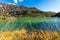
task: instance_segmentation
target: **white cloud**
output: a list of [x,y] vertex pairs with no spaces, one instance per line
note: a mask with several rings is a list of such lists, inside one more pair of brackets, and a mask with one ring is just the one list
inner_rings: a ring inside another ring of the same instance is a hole
[[14,3],[18,3],[18,0],[14,0]]
[[23,0],[12,0],[15,2],[13,3],[18,3],[18,1],[21,2],[25,1]]
[[17,5],[15,3],[7,3],[10,4]]
[[23,2],[25,0],[19,0],[19,2]]

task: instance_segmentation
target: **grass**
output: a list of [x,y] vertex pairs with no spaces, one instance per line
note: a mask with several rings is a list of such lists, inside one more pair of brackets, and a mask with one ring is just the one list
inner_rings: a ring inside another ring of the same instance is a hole
[[20,29],[22,30],[10,31],[0,32],[0,40],[60,40],[60,34],[58,32],[54,31],[42,31],[44,30],[36,31],[37,30],[29,31],[24,29]]

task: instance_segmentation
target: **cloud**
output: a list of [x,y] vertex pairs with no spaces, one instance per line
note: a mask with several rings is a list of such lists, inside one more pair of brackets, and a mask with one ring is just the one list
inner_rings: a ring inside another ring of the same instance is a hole
[[17,5],[15,3],[7,3],[10,4]]
[[18,0],[14,0],[14,3],[18,3]]
[[19,0],[19,2],[23,2],[25,0]]
[[14,3],[18,3],[18,1],[21,2],[25,1],[23,0],[14,0]]

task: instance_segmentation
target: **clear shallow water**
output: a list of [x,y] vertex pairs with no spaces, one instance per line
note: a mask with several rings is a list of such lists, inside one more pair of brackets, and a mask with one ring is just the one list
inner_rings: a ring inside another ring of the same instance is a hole
[[35,29],[36,30],[42,30],[40,29],[45,30],[59,30],[60,28],[60,18],[48,18],[50,17],[44,18],[30,18],[26,17],[26,18],[21,17],[23,18],[19,18],[7,19],[8,18],[4,19],[0,19],[0,31],[4,31],[9,30],[10,31],[15,30],[19,30],[23,28],[26,29],[31,30]]

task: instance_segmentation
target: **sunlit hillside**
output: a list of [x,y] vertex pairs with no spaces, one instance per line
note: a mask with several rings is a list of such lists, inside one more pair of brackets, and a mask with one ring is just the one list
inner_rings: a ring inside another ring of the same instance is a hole
[[26,17],[24,16],[29,17],[50,17],[54,15],[56,13],[54,12],[47,12],[40,10],[35,7],[28,7],[23,5],[19,6],[11,4],[5,3],[1,3],[0,1],[0,17],[1,15],[5,16],[10,17],[8,16],[20,17]]

